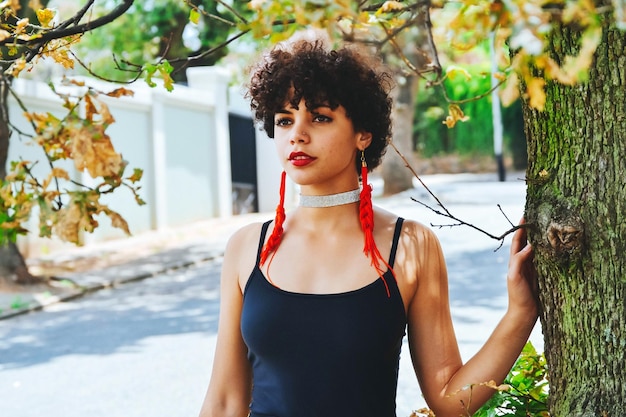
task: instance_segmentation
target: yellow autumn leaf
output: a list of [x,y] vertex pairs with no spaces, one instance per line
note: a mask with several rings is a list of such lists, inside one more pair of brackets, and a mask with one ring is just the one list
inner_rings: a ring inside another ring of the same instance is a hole
[[124,96],[134,96],[134,91],[124,88],[118,88],[114,90],[107,93],[106,94],[107,96],[112,97],[118,98]]
[[497,389],[497,385],[494,380],[489,380],[491,381],[484,382],[479,384],[479,385],[488,387],[493,389]]
[[56,222],[54,225],[54,234],[64,241],[71,242],[77,244],[79,243],[79,226],[81,222],[81,218],[82,214],[79,205],[71,201],[70,204],[61,208],[57,213],[56,218]]
[[22,9],[21,8],[21,5],[19,0],[6,0],[0,3],[0,9],[10,8],[12,13],[12,14],[16,14],[18,10]]
[[493,73],[493,77],[499,81],[505,81],[507,78],[506,74],[502,72],[498,71],[498,72]]
[[48,54],[53,58],[56,63],[61,64],[64,68],[69,69],[73,69],[75,64],[74,60],[71,57],[67,49],[58,49],[53,53]]
[[161,72],[163,79],[163,84],[167,91],[171,92],[174,88],[174,81],[172,77],[171,77],[169,73]]
[[469,117],[465,115],[461,108],[455,104],[450,104],[448,108],[450,114],[446,118],[442,123],[446,125],[449,128],[453,128],[458,121],[464,122],[469,120]]
[[502,105],[506,107],[512,104],[519,96],[519,79],[517,73],[512,73],[509,77],[504,87],[500,89],[500,98],[502,102]]
[[62,168],[54,167],[51,171],[47,178],[43,181],[41,188],[44,190],[46,190],[51,182],[54,180],[52,179],[58,178],[68,180],[70,179],[68,172]]
[[33,202],[28,197],[24,197],[15,208],[16,210],[14,216],[17,221],[22,222],[28,220],[33,206]]
[[26,66],[27,63],[25,58],[24,57],[20,57],[11,64],[7,70],[10,75],[14,77],[18,77],[21,72],[23,71]]
[[56,14],[54,10],[46,8],[47,9],[37,9],[36,14],[41,26],[45,28],[47,28],[51,27],[51,24]]
[[100,110],[101,122],[106,126],[107,126],[115,122],[115,120],[111,113],[110,113],[109,109],[107,105],[103,103],[99,103],[101,104]]
[[132,183],[134,183],[140,181],[143,175],[143,170],[136,168],[135,168],[132,175],[126,178],[126,179]]
[[124,231],[127,235],[131,235],[128,224],[124,218],[118,213],[109,209],[103,210],[109,218],[111,222],[112,226],[120,229]]
[[541,111],[544,109],[546,98],[544,87],[545,87],[545,80],[542,78],[538,78],[534,77],[527,81],[527,94],[529,99],[529,103],[531,107]]
[[511,389],[511,385],[507,384],[502,384],[498,385],[494,380],[490,380],[490,381],[479,384],[481,386],[485,386],[493,389],[499,391],[507,391]]
[[86,95],[84,96],[85,104],[85,114],[86,112],[85,119],[86,119],[92,122],[94,118],[94,114],[98,114],[98,111],[90,95]]
[[388,13],[401,10],[405,7],[401,2],[397,1],[385,1],[381,7],[380,7],[376,13],[376,14],[383,13]]
[[579,81],[584,78],[593,60],[593,56],[602,38],[602,29],[599,27],[594,27],[586,30],[583,34],[581,40],[581,47],[577,57],[566,57],[565,61],[562,67],[564,72],[570,75],[575,82]]
[[24,18],[17,21],[16,26],[14,30],[14,33],[19,34],[23,32],[29,24],[29,20],[28,18]]
[[86,127],[73,132],[71,153],[77,170],[82,171],[86,169],[93,178],[118,176],[123,167],[123,160],[120,154],[116,152],[109,138],[99,126],[92,125],[91,128]]
[[464,68],[452,65],[446,69],[446,74],[452,81],[458,75],[462,75],[464,76],[466,80],[470,80],[472,77],[470,73]]

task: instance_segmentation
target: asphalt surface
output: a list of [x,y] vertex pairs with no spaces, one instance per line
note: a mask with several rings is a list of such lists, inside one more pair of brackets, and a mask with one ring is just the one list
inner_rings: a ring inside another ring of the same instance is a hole
[[[2,415],[24,417],[74,417],[197,416],[210,375],[219,309],[219,274],[221,263],[220,248],[231,229],[224,227],[219,238],[189,241],[174,251],[159,252],[137,261],[129,267],[92,274],[90,280],[99,283],[101,289],[71,301],[52,303],[41,310],[0,321],[0,408]],[[467,226],[437,227],[454,223],[415,202],[411,198],[434,207],[436,203],[421,187],[387,199],[376,199],[377,204],[402,216],[431,224],[440,239],[448,265],[452,314],[462,355],[466,360],[479,349],[501,317],[506,307],[505,279],[510,236],[499,249],[500,243]],[[499,235],[510,227],[504,213],[515,223],[522,216],[525,185],[514,176],[507,182],[499,183],[491,176],[433,176],[424,180],[452,214],[493,234]],[[412,410],[424,406],[405,344],[401,358],[397,403],[399,416],[409,416]],[[539,326],[530,338],[541,351],[542,345]]]

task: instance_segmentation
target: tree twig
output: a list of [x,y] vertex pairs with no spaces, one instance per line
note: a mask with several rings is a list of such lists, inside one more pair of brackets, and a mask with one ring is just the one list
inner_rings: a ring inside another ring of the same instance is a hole
[[439,228],[450,227],[466,226],[486,235],[492,239],[499,241],[500,245],[495,249],[496,251],[502,247],[505,237],[519,229],[529,227],[528,224],[514,225],[506,215],[499,204],[497,205],[500,211],[507,221],[512,227],[499,235],[493,234],[479,227],[460,219],[450,212],[440,200],[426,184],[422,180],[399,149],[395,145],[391,140],[389,144],[403,161],[406,167],[410,170],[413,175],[427,192],[435,201],[439,209],[429,205],[412,197],[411,200],[430,210],[436,214],[452,220],[457,223],[442,225],[431,223],[431,227],[435,227]]

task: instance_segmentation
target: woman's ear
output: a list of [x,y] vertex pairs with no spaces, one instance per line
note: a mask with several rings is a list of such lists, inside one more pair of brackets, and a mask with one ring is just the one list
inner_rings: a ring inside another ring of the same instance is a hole
[[372,140],[372,134],[369,132],[358,132],[357,137],[357,146],[359,150],[363,150],[365,149],[371,144]]

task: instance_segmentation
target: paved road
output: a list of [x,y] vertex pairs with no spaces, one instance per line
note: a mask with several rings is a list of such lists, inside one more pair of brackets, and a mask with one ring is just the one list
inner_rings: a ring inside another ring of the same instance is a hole
[[[21,417],[146,417],[184,417],[197,415],[210,374],[219,306],[218,289],[220,259],[116,288],[105,290],[71,302],[54,305],[42,311],[0,322],[0,408],[2,415]],[[481,346],[503,313],[506,305],[505,278],[510,237],[498,252],[498,243],[466,227],[436,229],[445,252],[449,271],[452,312],[463,357],[467,359]],[[495,204],[500,203],[504,212],[516,221],[522,214],[524,188],[521,182],[482,182],[436,183],[429,185],[455,215],[498,234],[507,229],[507,223]],[[379,204],[403,216],[420,220],[425,223],[448,224],[446,220],[411,201],[412,196],[431,205],[432,201],[424,192],[412,191],[388,200],[380,200]],[[403,349],[398,394],[398,416],[408,416],[412,410],[424,405],[411,366],[408,352]],[[541,334],[537,328],[531,339],[541,348]]]

